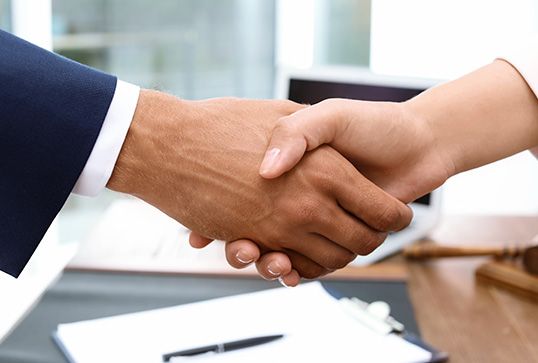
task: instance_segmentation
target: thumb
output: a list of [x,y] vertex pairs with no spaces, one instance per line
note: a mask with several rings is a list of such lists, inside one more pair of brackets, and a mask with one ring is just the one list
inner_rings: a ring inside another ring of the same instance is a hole
[[272,135],[259,171],[260,175],[267,179],[275,178],[292,169],[301,159],[306,152],[314,149],[325,143],[330,143],[334,138],[337,133],[336,125],[333,121],[335,114],[328,103],[325,101],[300,110],[288,116],[279,119],[273,130]]

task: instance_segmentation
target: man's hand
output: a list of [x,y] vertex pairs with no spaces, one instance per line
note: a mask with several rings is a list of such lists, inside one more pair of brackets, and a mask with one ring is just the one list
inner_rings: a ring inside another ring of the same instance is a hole
[[[435,148],[433,136],[427,126],[406,108],[406,104],[356,101],[337,99],[331,99],[298,111],[292,115],[281,118],[274,128],[264,160],[260,168],[260,174],[266,178],[271,179],[287,175],[305,154],[325,144],[335,148],[368,178],[393,196],[408,203],[441,185],[450,175],[449,165]],[[227,259],[232,266],[239,268],[247,266],[236,256],[247,255],[252,257],[249,261],[255,260],[260,274],[266,278],[271,277],[266,266],[275,265],[275,261],[284,268],[276,272],[286,285],[297,285],[298,279],[294,272],[290,274],[291,262],[281,253],[260,254],[255,245],[247,240],[226,243]],[[210,241],[193,233],[190,243],[201,248]]]
[[345,158],[329,147],[325,146],[305,155],[297,167],[279,178],[271,180],[262,178],[257,172],[272,130],[278,119],[297,111],[303,107],[289,101],[250,101],[234,99],[217,99],[205,101],[184,101],[158,92],[142,91],[133,122],[108,185],[110,189],[131,194],[147,201],[192,230],[210,238],[232,241],[245,238],[253,241],[265,251],[281,251],[286,253],[301,276],[309,278],[317,277],[344,266],[360,254],[368,254],[385,239],[387,232],[406,227],[412,218],[410,209],[362,176]]
[[[304,154],[325,144],[331,145],[350,161],[359,170],[372,181],[395,197],[407,203],[427,193],[443,183],[450,174],[442,157],[433,146],[433,138],[428,128],[405,109],[404,104],[356,101],[337,99],[331,99],[298,111],[279,120],[275,127],[263,162],[260,168],[260,175],[270,179],[285,176],[300,161]],[[290,269],[291,262],[281,253],[260,254],[255,245],[250,241],[243,239],[225,244],[227,259],[232,266],[240,268],[247,266],[236,256],[245,255],[254,256],[259,273],[266,278],[271,276],[268,272],[268,266],[274,266],[276,260],[282,269],[276,272],[286,286],[295,286],[300,280]],[[194,234],[191,238],[191,244],[201,247],[209,241]]]

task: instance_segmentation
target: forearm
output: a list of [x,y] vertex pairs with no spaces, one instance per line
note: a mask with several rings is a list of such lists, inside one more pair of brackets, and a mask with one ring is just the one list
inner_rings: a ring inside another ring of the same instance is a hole
[[421,122],[427,123],[435,141],[434,147],[449,160],[452,175],[493,162],[538,145],[538,100],[518,71],[505,61],[497,60],[491,64],[461,78],[431,89],[405,103],[405,107]]

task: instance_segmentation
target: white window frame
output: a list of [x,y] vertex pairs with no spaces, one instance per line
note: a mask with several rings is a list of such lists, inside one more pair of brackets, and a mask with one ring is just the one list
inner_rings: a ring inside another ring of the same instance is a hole
[[52,50],[52,0],[11,0],[11,17],[12,33],[17,36],[48,50]]

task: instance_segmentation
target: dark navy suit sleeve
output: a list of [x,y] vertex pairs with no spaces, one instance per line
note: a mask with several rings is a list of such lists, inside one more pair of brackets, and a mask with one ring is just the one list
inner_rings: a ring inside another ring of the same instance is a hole
[[116,78],[51,53],[0,30],[0,270],[15,276],[19,275],[35,250],[51,223],[62,207],[74,186],[88,159],[110,106],[117,82]]

